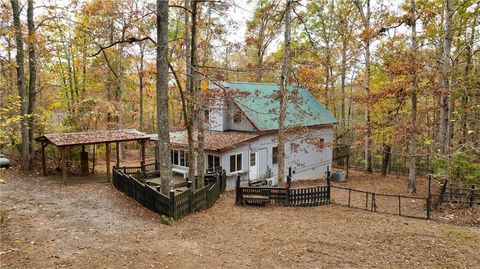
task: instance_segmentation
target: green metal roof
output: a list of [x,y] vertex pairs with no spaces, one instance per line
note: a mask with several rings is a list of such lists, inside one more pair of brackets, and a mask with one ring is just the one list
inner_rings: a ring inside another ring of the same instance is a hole
[[[239,90],[239,94],[236,94],[234,98],[235,102],[255,126],[259,131],[278,130],[278,125],[279,103],[273,96],[279,89],[279,85],[275,84],[240,82],[229,82],[229,88],[233,90]],[[291,94],[290,98],[287,98],[287,105],[285,127],[294,126],[308,126],[338,123],[336,119],[307,89],[301,87],[289,86],[288,89]]]

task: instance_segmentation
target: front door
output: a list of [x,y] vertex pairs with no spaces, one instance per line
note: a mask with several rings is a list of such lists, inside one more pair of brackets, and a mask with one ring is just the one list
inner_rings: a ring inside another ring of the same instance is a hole
[[257,158],[258,156],[257,152],[250,152],[249,159],[249,179],[252,180],[257,180],[258,178],[258,162]]

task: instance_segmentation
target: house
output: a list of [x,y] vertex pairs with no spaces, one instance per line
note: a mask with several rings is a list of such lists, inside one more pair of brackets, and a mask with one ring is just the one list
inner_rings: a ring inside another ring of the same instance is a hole
[[[222,82],[222,87],[211,85],[209,93],[210,97],[208,108],[205,112],[206,119],[205,142],[205,166],[208,171],[220,166],[227,172],[227,187],[234,188],[236,175],[240,175],[242,180],[255,180],[276,177],[278,168],[276,135],[278,130],[278,119],[279,103],[274,97],[279,86],[275,84],[236,82]],[[306,89],[292,86],[288,88],[289,96],[287,104],[285,125],[287,129],[285,148],[285,167],[288,174],[288,167],[292,168],[293,180],[317,179],[325,177],[327,166],[331,166],[332,159],[333,131],[332,126],[338,121]],[[188,153],[187,130],[171,131],[172,163],[174,172],[179,172],[185,175],[188,171],[187,163]]]

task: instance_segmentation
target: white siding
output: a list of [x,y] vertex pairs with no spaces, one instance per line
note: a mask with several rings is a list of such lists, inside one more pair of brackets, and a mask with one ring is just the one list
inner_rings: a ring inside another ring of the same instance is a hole
[[[285,174],[288,174],[288,167],[292,167],[293,174],[291,179],[298,180],[325,178],[327,166],[331,166],[333,138],[333,132],[332,128],[324,128],[322,129],[312,129],[308,131],[289,135],[286,144],[286,150],[285,154],[286,158],[286,169]],[[266,157],[259,153],[257,160],[259,167],[258,173],[260,178],[266,178],[269,167],[273,176],[277,176],[278,168],[277,164],[272,164],[272,148],[277,146],[275,134],[264,136],[247,144],[241,146],[224,153],[221,156],[222,167],[226,170],[228,176],[230,165],[230,155],[239,153],[243,153],[243,170],[249,170],[249,153],[266,149]],[[227,177],[227,188],[234,188],[236,175],[231,175]],[[325,148],[319,148],[313,143],[309,142],[313,139],[317,141],[322,138],[324,139]],[[241,173],[241,180],[248,180],[248,173]]]
[[226,118],[226,106],[224,101],[222,100],[217,100],[215,104],[211,107],[210,106],[209,115],[209,124],[210,130],[215,131],[224,131],[228,128]]
[[[227,127],[228,130],[243,131],[256,131],[256,129],[251,122],[245,115],[238,107],[234,102],[229,102],[227,109],[226,117]],[[239,122],[234,122],[234,115],[238,112],[242,113],[241,114],[241,121]]]

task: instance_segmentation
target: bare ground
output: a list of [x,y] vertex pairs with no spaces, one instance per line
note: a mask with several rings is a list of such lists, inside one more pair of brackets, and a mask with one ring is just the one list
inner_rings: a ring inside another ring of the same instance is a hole
[[306,208],[272,207],[242,207],[234,205],[234,192],[224,194],[213,208],[186,217],[170,226],[161,223],[160,216],[144,208],[103,181],[103,177],[74,178],[65,187],[59,178],[23,175],[15,171],[7,171],[0,175],[7,183],[0,185],[0,208],[6,212],[7,218],[1,225],[0,260],[1,268],[149,268],[286,268],[391,267],[400,268],[423,267],[480,268],[480,231],[479,227],[460,226],[434,221],[419,220],[369,212],[332,205]]

